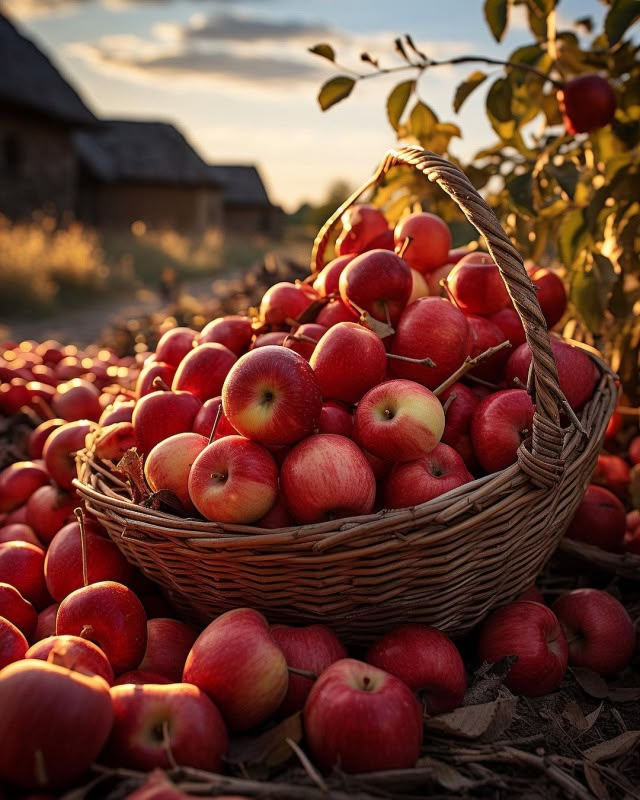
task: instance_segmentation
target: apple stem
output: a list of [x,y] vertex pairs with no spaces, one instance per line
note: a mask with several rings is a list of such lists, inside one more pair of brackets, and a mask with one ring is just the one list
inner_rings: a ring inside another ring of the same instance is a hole
[[467,378],[469,380],[480,385],[485,386],[489,388],[493,391],[497,391],[500,387],[495,384],[473,375],[468,375]]
[[439,280],[439,285],[444,289],[445,293],[450,301],[456,308],[460,308],[448,285],[448,281],[447,281],[446,277]]
[[471,370],[482,361],[493,356],[498,352],[508,347],[511,347],[511,343],[508,339],[499,344],[489,348],[473,358],[467,356],[463,363],[440,386],[432,391],[437,396],[443,392],[461,378],[465,374]]
[[81,630],[79,636],[84,639],[91,641],[93,640],[91,638],[94,632],[93,626],[89,625],[84,625]]
[[166,752],[169,763],[172,769],[177,769],[178,765],[176,761],[172,752],[169,735],[169,725],[168,720],[164,719],[162,723],[163,746]]
[[152,382],[152,388],[156,390],[170,391],[170,386],[159,376],[155,376]]
[[44,420],[48,420],[56,418],[56,415],[47,401],[43,398],[39,396],[34,395],[31,401],[32,405],[36,408],[40,415]]
[[208,444],[212,443],[222,412],[222,403],[219,404],[216,414],[210,435],[208,440]]
[[396,253],[400,258],[404,258],[405,253],[412,242],[414,237],[407,236],[403,241],[400,250]]
[[297,334],[289,333],[285,338],[283,344],[290,340],[298,342],[306,342],[314,344],[318,344],[318,341],[306,335],[302,334]]
[[80,530],[82,567],[83,581],[83,586],[85,587],[89,585],[86,533],[84,515],[82,508],[78,507],[74,511]]
[[385,315],[385,320],[387,324],[391,328],[390,311],[389,313],[388,302],[385,300],[383,300],[382,303],[384,309]]
[[448,397],[443,405],[443,410],[446,417],[448,410],[452,403],[457,397],[458,396],[456,392],[452,392],[452,394]]
[[286,667],[290,673],[295,674],[313,681],[317,680],[318,676],[314,673],[310,671],[290,666]]
[[427,357],[421,359],[390,353],[386,353],[387,357],[390,358],[433,368],[437,366],[435,362],[431,358]]

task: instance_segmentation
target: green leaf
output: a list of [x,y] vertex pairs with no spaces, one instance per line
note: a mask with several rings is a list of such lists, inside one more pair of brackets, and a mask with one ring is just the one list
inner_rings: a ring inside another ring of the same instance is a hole
[[536,213],[534,206],[533,193],[533,181],[530,171],[524,174],[512,176],[505,181],[505,187],[508,193],[510,203],[515,211],[533,217]]
[[420,139],[430,134],[438,122],[438,118],[429,106],[418,100],[411,112],[409,121],[410,123],[411,134],[418,139]]
[[395,86],[387,98],[386,110],[389,121],[394,130],[398,130],[400,120],[410,97],[415,88],[416,83],[415,80],[408,80]]
[[335,52],[332,46],[325,43],[321,43],[309,48],[309,52],[315,54],[332,62],[336,61],[335,60]]
[[573,271],[570,290],[571,301],[587,326],[594,335],[600,333],[606,309],[609,305],[614,287],[619,279],[610,260],[601,254],[594,252],[592,265],[590,269],[586,267],[586,259],[582,259],[582,264]]
[[501,139],[508,141],[514,136],[516,129],[516,125],[511,109],[512,91],[510,82],[504,78],[499,78],[492,85],[488,93],[486,100],[486,106],[487,114],[494,129]]
[[560,225],[558,236],[558,249],[560,257],[565,267],[570,271],[577,257],[578,250],[586,233],[585,221],[581,209],[576,209],[564,217]]
[[323,111],[324,111],[349,96],[356,82],[354,79],[346,76],[338,76],[331,79],[324,84],[321,89],[318,96],[318,101]]
[[610,46],[616,45],[635,21],[640,18],[640,9],[638,0],[614,0],[605,20],[605,31]]
[[492,34],[497,42],[501,41],[507,26],[508,10],[508,0],[485,0],[484,5],[484,13],[486,21],[490,29]]
[[486,80],[487,76],[484,72],[478,70],[470,74],[465,81],[458,86],[456,90],[453,105],[454,111],[458,113],[465,100],[469,97],[472,92]]
[[544,173],[556,181],[559,186],[568,197],[573,200],[579,176],[578,168],[571,161],[564,161],[561,165],[557,166],[551,163],[547,164],[544,168]]

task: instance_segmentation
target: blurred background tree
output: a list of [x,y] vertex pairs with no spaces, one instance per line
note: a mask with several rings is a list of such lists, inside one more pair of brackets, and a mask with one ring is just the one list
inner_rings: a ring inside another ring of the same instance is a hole
[[[627,401],[637,406],[640,396],[640,268],[637,249],[640,236],[640,206],[638,174],[640,119],[640,68],[631,31],[640,14],[639,0],[604,0],[607,10],[601,31],[590,18],[576,19],[570,29],[558,28],[558,0],[484,0],[484,17],[496,41],[501,41],[508,29],[511,7],[525,6],[532,42],[515,50],[506,61],[474,55],[434,61],[406,34],[394,40],[394,49],[402,62],[391,68],[382,68],[376,56],[366,52],[360,54],[365,71],[339,67],[333,46],[322,42],[311,51],[335,64],[341,73],[323,84],[317,99],[324,110],[347,98],[359,82],[396,71],[403,77],[386,98],[387,116],[401,144],[414,143],[455,160],[485,197],[525,259],[556,269],[567,282],[571,307],[563,334],[596,346],[621,377]],[[455,123],[441,121],[421,95],[421,76],[440,65],[470,63],[471,73],[457,88],[453,100],[454,113],[479,86],[488,86],[484,108],[498,141],[476,153],[469,163],[458,163],[448,150],[452,139],[463,134]],[[383,208],[392,222],[418,206],[444,217],[454,229],[454,244],[477,233],[463,224],[460,213],[439,188],[427,183],[412,170],[399,168],[379,186],[371,202]],[[577,34],[578,30],[588,35],[586,46]]]

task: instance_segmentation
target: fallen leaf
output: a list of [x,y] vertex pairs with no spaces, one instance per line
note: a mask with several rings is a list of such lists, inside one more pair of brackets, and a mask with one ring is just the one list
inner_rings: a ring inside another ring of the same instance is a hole
[[604,760],[609,760],[624,755],[633,749],[640,740],[640,730],[628,731],[612,739],[600,743],[584,752],[585,757],[594,762]]
[[426,755],[417,762],[416,767],[421,768],[427,768],[431,770],[433,778],[438,784],[447,789],[453,791],[467,790],[473,787],[474,783],[449,764]]
[[118,463],[116,474],[119,474],[128,482],[133,502],[139,504],[151,494],[144,479],[143,459],[135,447],[127,450]]
[[235,737],[231,742],[226,760],[231,763],[247,765],[258,764],[264,767],[274,768],[286,763],[294,753],[286,740],[290,739],[296,743],[302,741],[302,714],[298,712],[284,720],[274,727],[255,737]]
[[601,676],[595,672],[589,669],[574,667],[573,672],[577,682],[587,694],[596,699],[607,699],[613,702],[623,703],[636,701],[640,699],[640,687],[617,687],[611,688]]
[[510,725],[514,716],[518,699],[510,694],[500,697],[492,702],[460,707],[452,712],[427,719],[426,728],[432,731],[466,739],[481,739],[485,741],[490,741],[500,736]]
[[466,691],[463,703],[464,706],[485,703],[493,701],[497,698],[506,677],[517,660],[517,656],[507,656],[492,664],[485,662],[476,670],[472,684]]
[[595,710],[586,715],[576,701],[570,701],[562,712],[563,718],[567,720],[570,724],[581,732],[586,732],[594,725],[598,717],[603,706],[602,702]]
[[598,800],[610,800],[610,795],[600,775],[594,766],[588,762],[584,762],[584,770],[585,778],[591,790],[597,799]]

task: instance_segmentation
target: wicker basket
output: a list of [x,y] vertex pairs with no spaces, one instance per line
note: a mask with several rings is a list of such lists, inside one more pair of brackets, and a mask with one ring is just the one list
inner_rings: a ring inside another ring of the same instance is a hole
[[560,426],[560,410],[566,407],[540,306],[520,257],[490,209],[457,166],[416,146],[389,152],[371,179],[340,207],[317,235],[313,264],[319,268],[330,233],[343,211],[396,165],[410,165],[449,194],[481,234],[498,265],[520,317],[533,354],[532,387],[536,408],[531,439],[520,447],[517,463],[497,474],[486,476],[417,507],[273,531],[182,518],[140,507],[129,499],[128,487],[94,457],[90,450],[79,454],[76,488],[128,560],[161,586],[186,619],[204,625],[222,611],[243,605],[261,610],[270,621],[291,624],[327,623],[349,644],[365,644],[394,625],[411,621],[432,624],[454,636],[463,633],[479,622],[492,607],[509,602],[531,584],[558,545],[591,476],[618,391],[612,373],[594,356],[602,377],[592,400],[567,429]]

